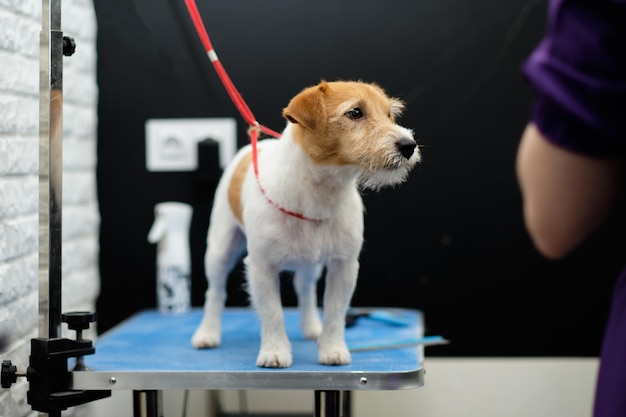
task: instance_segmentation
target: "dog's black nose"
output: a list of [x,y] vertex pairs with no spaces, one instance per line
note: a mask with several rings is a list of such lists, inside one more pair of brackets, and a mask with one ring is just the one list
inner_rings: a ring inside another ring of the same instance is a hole
[[402,155],[407,159],[408,159],[412,156],[415,149],[417,145],[415,141],[411,139],[405,138],[399,139],[396,143],[397,148]]

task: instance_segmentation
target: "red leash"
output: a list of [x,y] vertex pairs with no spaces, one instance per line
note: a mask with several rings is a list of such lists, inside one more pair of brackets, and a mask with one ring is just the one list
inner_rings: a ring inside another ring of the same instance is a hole
[[252,149],[252,161],[254,174],[258,185],[267,200],[280,211],[284,213],[302,220],[313,221],[321,221],[318,219],[310,218],[302,214],[291,211],[281,206],[270,198],[261,184],[259,179],[258,162],[258,152],[257,147],[259,130],[260,131],[276,138],[280,138],[281,134],[258,123],[254,115],[234,85],[220,61],[214,49],[194,0],[185,0],[186,6],[197,33],[204,48],[217,74],[225,88],[228,94],[245,121],[249,124],[248,135],[249,133]]
[[251,127],[255,126],[268,135],[279,138],[280,134],[258,123],[252,112],[243,99],[226,72],[215,51],[209,37],[194,0],[184,0],[193,23],[204,48],[227,92],[244,119]]

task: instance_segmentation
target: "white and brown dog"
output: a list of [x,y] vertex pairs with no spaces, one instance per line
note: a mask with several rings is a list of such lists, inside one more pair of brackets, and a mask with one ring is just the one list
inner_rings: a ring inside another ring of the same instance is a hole
[[[279,288],[279,272],[292,269],[301,316],[301,327],[305,338],[317,339],[319,363],[331,365],[349,364],[351,358],[344,337],[345,316],[356,284],[359,266],[358,260],[363,240],[363,206],[358,186],[374,189],[403,182],[421,157],[411,131],[394,122],[404,107],[400,100],[388,97],[379,86],[358,82],[323,82],[304,90],[293,98],[283,113],[288,123],[279,140],[262,140],[258,146],[258,183],[251,167],[251,146],[242,148],[227,168],[217,188],[208,236],[205,266],[209,283],[202,321],[192,338],[192,346],[199,348],[217,347],[221,339],[221,315],[226,297],[226,282],[229,272],[247,249],[245,261],[249,291],[261,323],[261,345],[256,364],[262,367],[289,367],[292,363],[291,346],[285,331]],[[318,317],[316,283],[325,266],[327,270],[322,320]]]

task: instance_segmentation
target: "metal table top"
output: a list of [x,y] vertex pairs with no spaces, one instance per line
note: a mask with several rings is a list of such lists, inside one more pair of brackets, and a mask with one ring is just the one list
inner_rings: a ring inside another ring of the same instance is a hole
[[[415,347],[359,352],[352,352],[352,363],[348,365],[330,366],[317,364],[317,342],[304,339],[299,328],[299,314],[295,309],[285,308],[285,325],[292,344],[293,367],[281,369],[259,368],[255,364],[260,342],[260,322],[252,309],[226,309],[223,314],[222,331],[222,344],[219,348],[198,350],[191,347],[190,339],[202,316],[202,309],[196,309],[180,315],[167,315],[150,310],[139,313],[105,334],[96,343],[96,354],[85,357],[85,363],[92,370],[71,372],[71,389],[161,390],[172,389],[292,389],[315,390],[392,390],[417,388],[423,385],[423,347]],[[366,318],[360,318],[355,326],[346,329],[346,340],[349,346],[371,343],[389,343],[423,336],[422,314],[415,310],[393,309],[394,313],[402,315],[408,322],[408,326],[394,326]]]

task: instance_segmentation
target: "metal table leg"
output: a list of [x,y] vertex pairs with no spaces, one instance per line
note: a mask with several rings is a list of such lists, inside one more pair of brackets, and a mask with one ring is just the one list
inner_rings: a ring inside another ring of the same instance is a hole
[[315,403],[314,405],[315,409],[314,413],[315,417],[351,417],[350,396],[350,391],[335,391],[315,391]]
[[163,411],[162,392],[155,390],[149,390],[147,391],[133,391],[133,406],[134,410],[133,417],[164,417]]
[[350,417],[352,416],[351,407],[352,402],[351,401],[351,391],[342,391],[342,413],[343,411],[342,417]]

